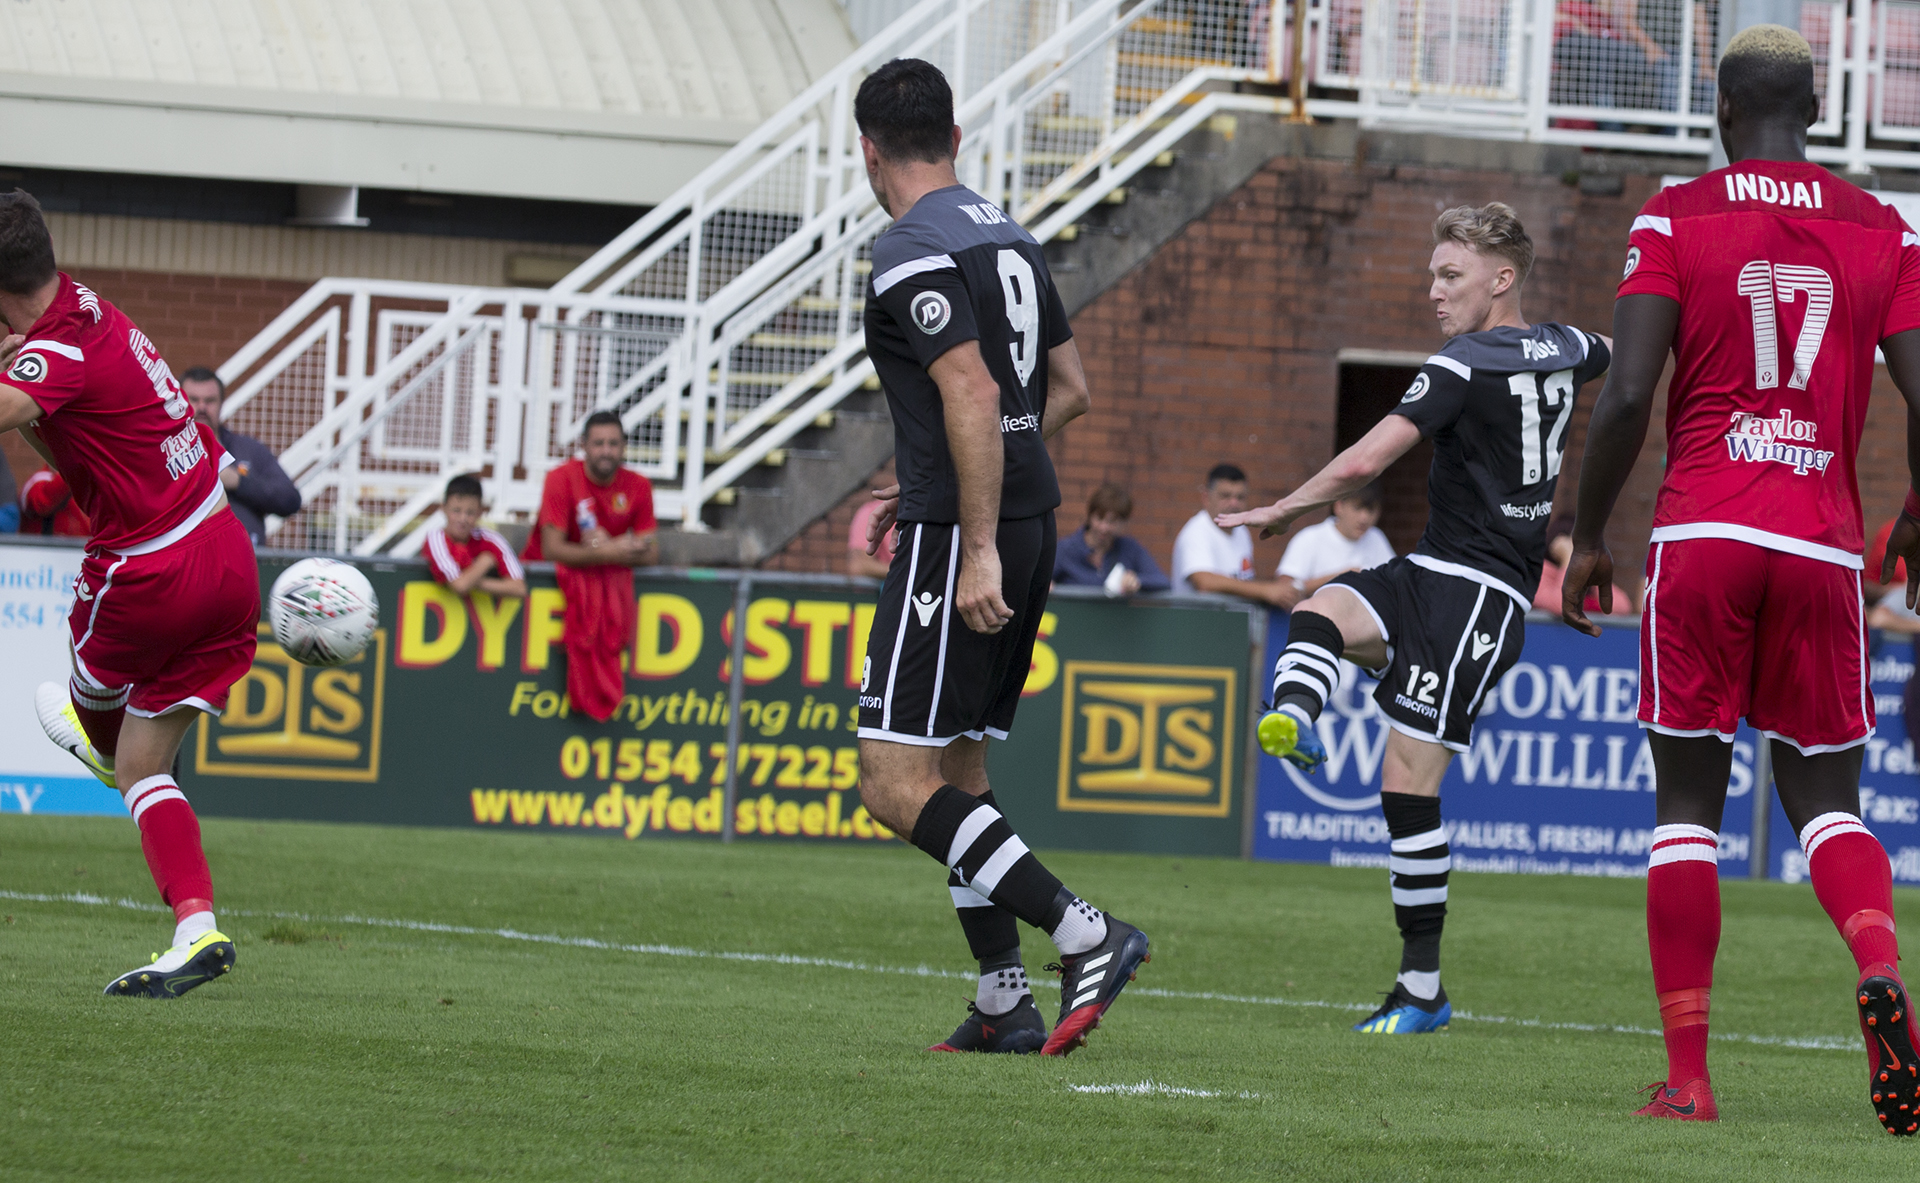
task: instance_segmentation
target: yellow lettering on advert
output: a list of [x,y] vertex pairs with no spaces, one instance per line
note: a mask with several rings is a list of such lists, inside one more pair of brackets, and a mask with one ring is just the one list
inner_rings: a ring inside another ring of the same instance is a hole
[[635,839],[641,831],[645,829],[649,814],[648,802],[646,797],[627,796],[622,799],[626,815],[625,835],[629,839]]
[[564,595],[557,588],[531,588],[526,603],[526,620],[523,630],[523,651],[522,670],[529,673],[545,670],[550,665],[550,648],[564,640]]
[[508,633],[522,606],[522,600],[517,597],[496,598],[483,590],[471,593],[470,602],[475,627],[480,639],[477,667],[482,670],[500,669],[505,664]]
[[650,828],[657,831],[665,827],[665,814],[672,795],[670,788],[661,784],[650,797]]
[[736,806],[735,831],[739,834],[751,834],[756,832],[756,812],[752,801],[739,801]]
[[[1119,765],[1134,760],[1140,752],[1140,720],[1134,712],[1108,704],[1090,703],[1082,706],[1081,711],[1086,723],[1085,746],[1079,757],[1082,762],[1095,765]],[[1113,740],[1110,728],[1118,726],[1118,741]]]
[[826,812],[825,807],[820,801],[809,802],[802,807],[800,821],[801,832],[809,836],[821,836],[825,831],[825,822]]
[[619,828],[624,820],[624,785],[615,781],[609,787],[607,791],[595,800],[592,810],[593,821],[599,826],[605,828]]
[[[1214,787],[1211,779],[1167,771],[1158,767],[1160,718],[1163,707],[1214,701],[1215,691],[1209,687],[1163,683],[1088,681],[1081,685],[1084,693],[1138,706],[1138,715],[1103,704],[1084,704],[1081,709],[1088,716],[1089,734],[1081,759],[1088,764],[1117,764],[1138,756],[1137,766],[1123,771],[1082,773],[1077,779],[1082,788],[1096,790],[1134,789],[1179,792],[1209,793]],[[1092,756],[1097,734],[1104,734],[1105,727],[1094,724],[1094,711],[1115,712],[1112,717],[1129,719],[1134,735],[1124,758],[1116,753],[1112,759],[1096,759]],[[1184,725],[1190,729],[1196,720],[1189,718]]]
[[[222,718],[230,728],[255,728],[280,720],[285,703],[285,683],[275,672],[255,664],[230,689],[228,706]],[[256,686],[260,688],[262,701],[257,711],[252,704],[252,690]]]
[[[704,643],[704,623],[700,610],[683,596],[664,593],[646,593],[639,598],[632,670],[635,677],[649,680],[670,678],[685,672],[697,659]],[[671,641],[664,649],[661,644],[663,627],[671,633]]]
[[580,816],[586,799],[584,793],[565,793],[555,792],[547,794],[550,821],[557,825],[580,825]]
[[1189,771],[1198,771],[1212,764],[1217,750],[1211,735],[1214,713],[1193,707],[1179,707],[1167,716],[1165,728],[1168,742],[1163,749],[1162,761],[1169,766]]
[[830,679],[834,654],[834,633],[851,622],[852,606],[844,602],[798,601],[792,606],[791,622],[804,628],[803,644],[802,683],[808,686],[821,686]]
[[800,808],[798,802],[786,801],[778,804],[775,813],[775,828],[779,834],[790,836],[799,834]]
[[[787,622],[792,606],[785,599],[769,598],[751,601],[747,611],[746,636],[747,655],[743,664],[746,683],[756,685],[770,682],[786,672],[792,662],[792,647],[789,639],[779,626]],[[723,621],[723,637],[730,645],[734,624],[730,611]],[[722,660],[720,674],[722,681],[730,678],[730,657]]]
[[1030,696],[1041,692],[1051,687],[1057,679],[1059,671],[1059,661],[1056,651],[1044,642],[1056,632],[1058,621],[1057,614],[1045,611],[1042,616],[1033,650],[1028,677],[1023,685],[1022,696]]
[[667,825],[670,830],[677,832],[689,832],[692,827],[693,803],[688,797],[673,797],[667,808]]
[[529,792],[513,791],[508,794],[513,824],[530,825],[538,824],[546,811],[549,794],[542,792]]
[[718,833],[721,829],[724,801],[723,793],[719,790],[714,790],[707,797],[696,802],[693,808],[693,822],[695,830],[702,833]]
[[[461,597],[444,586],[430,581],[414,581],[403,585],[400,608],[400,634],[395,663],[403,668],[429,668],[443,664],[458,653],[466,640],[468,625],[466,604]],[[437,634],[430,639],[427,635],[429,614],[437,619]]]
[[513,695],[510,701],[509,716],[517,716],[522,706],[526,705],[530,706],[537,690],[537,683],[532,681],[520,681],[515,684]]
[[770,794],[766,794],[758,799],[758,832],[765,834],[772,834],[776,832],[774,816],[777,803],[775,798]]
[[850,820],[853,833],[859,838],[868,839],[874,837],[874,828],[867,809],[862,805],[855,808]]
[[[350,733],[360,727],[365,717],[364,707],[358,697],[361,687],[361,674],[340,669],[325,669],[316,674],[312,688],[315,703],[309,712],[308,727],[338,735]],[[323,708],[333,713],[323,713]]]
[[470,791],[475,822],[479,824],[498,824],[503,821],[509,801],[509,793],[505,790],[489,790],[476,788]]

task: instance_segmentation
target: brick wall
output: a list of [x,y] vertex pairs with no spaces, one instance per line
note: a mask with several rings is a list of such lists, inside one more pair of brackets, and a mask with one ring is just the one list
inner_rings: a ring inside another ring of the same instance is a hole
[[894,482],[894,462],[888,461],[855,492],[823,517],[812,524],[782,550],[759,565],[763,570],[845,574],[847,570],[848,537],[853,516],[859,507],[871,499],[869,489],[884,487]]
[[[76,269],[72,276],[118,307],[151,338],[176,375],[196,365],[216,366],[234,353],[311,285],[300,281],[237,278],[124,270]],[[0,447],[19,481],[39,467],[39,459],[16,432],[0,435]]]
[[[1273,161],[1075,317],[1076,338],[1090,381],[1096,409],[1057,438],[1052,448],[1063,487],[1062,529],[1077,525],[1086,496],[1103,480],[1123,485],[1135,495],[1134,534],[1166,564],[1178,529],[1199,507],[1198,483],[1213,464],[1228,460],[1247,470],[1257,500],[1274,500],[1308,477],[1335,454],[1341,349],[1429,352],[1440,344],[1426,296],[1431,219],[1444,207],[1499,199],[1514,205],[1537,243],[1538,261],[1526,288],[1526,314],[1610,333],[1612,299],[1630,220],[1659,184],[1658,176],[1629,176],[1617,196],[1593,196],[1553,175],[1460,171],[1285,157]],[[1640,465],[1614,517],[1615,555],[1623,570],[1639,570],[1662,462],[1664,435],[1657,421]],[[850,502],[768,564],[787,569],[833,569],[843,551],[822,542],[844,537]],[[1570,433],[1559,503],[1570,509],[1585,437],[1586,411],[1599,391],[1586,387]],[[1270,573],[1284,548],[1285,539],[1257,543],[1258,567]]]

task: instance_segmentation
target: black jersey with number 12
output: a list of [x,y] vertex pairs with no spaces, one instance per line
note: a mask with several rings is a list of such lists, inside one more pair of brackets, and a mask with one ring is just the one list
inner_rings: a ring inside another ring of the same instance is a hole
[[1504,327],[1456,336],[1426,362],[1394,412],[1409,419],[1436,445],[1429,477],[1430,518],[1412,559],[1422,566],[1468,576],[1490,577],[1529,604],[1538,586],[1545,554],[1545,537],[1577,393],[1584,384],[1609,369],[1610,353],[1601,338],[1559,323],[1537,323],[1525,329]]
[[867,348],[888,399],[896,431],[896,468],[901,488],[900,520],[948,524],[958,521],[958,483],[946,435],[942,398],[927,368],[955,346],[977,340],[988,370],[1000,387],[1000,430],[1005,455],[1000,514],[1003,519],[1031,518],[1060,504],[1057,480],[1041,434],[1048,394],[1048,350],[1071,339],[1071,329],[1038,243],[998,207],[962,185],[930,192],[875,240],[864,318]]

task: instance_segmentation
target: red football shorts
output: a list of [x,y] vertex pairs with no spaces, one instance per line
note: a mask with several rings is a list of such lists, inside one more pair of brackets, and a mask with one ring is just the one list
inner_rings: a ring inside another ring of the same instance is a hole
[[1857,746],[1871,736],[1874,723],[1859,572],[1839,565],[1733,540],[1705,538],[1655,543],[1648,554],[1648,586],[1641,635],[1641,723],[1654,730],[1679,736],[1715,734],[1730,739],[1743,717],[1764,734],[1789,742],[1806,754]]
[[69,622],[76,673],[85,681],[109,689],[131,686],[127,709],[135,715],[155,717],[183,704],[216,714],[225,709],[229,688],[249,670],[253,659],[260,606],[257,564],[244,528],[232,514],[222,509],[180,541],[152,554],[125,556],[90,549],[82,565]]

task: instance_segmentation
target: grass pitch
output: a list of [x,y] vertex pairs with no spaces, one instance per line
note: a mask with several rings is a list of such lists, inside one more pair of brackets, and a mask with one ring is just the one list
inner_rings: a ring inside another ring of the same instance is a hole
[[[1077,890],[1149,932],[1155,956],[1088,1046],[1066,1060],[925,1054],[963,1017],[970,965],[937,867],[912,848],[810,848],[212,821],[204,825],[226,930],[240,948],[236,973],[171,1004],[100,997],[104,983],[160,946],[170,931],[125,820],[0,817],[0,1048],[0,1178],[154,1180],[409,1178],[1125,1179],[1888,1178],[1915,1172],[1920,1141],[1887,1138],[1871,1117],[1849,995],[1853,971],[1809,889],[1728,882],[1714,1030],[1713,1058],[1723,1119],[1716,1127],[1633,1120],[1637,1089],[1663,1073],[1642,923],[1642,883],[1456,875],[1444,965],[1458,1016],[1449,1034],[1364,1038],[1346,1028],[1392,979],[1398,947],[1381,872],[1176,858],[1054,854],[1046,861]],[[1030,972],[1054,954],[1043,936],[1023,929]],[[1051,1020],[1059,996],[1041,989],[1040,1008]]]

